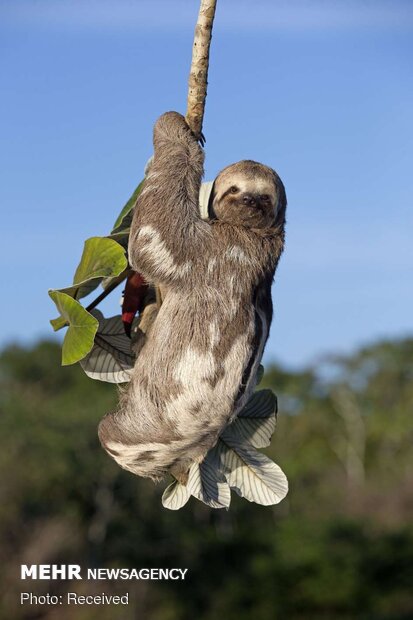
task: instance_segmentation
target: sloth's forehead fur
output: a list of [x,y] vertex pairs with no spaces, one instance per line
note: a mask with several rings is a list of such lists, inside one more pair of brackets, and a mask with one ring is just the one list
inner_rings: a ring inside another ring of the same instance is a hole
[[246,160],[229,166],[220,172],[215,181],[215,194],[218,198],[231,187],[235,186],[239,189],[241,193],[253,193],[268,194],[272,196],[276,193],[276,189],[277,179],[276,174],[272,169],[257,162]]

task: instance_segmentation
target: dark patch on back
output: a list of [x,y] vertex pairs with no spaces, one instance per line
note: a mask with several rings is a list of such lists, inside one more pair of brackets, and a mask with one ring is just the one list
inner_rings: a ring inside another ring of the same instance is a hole
[[198,401],[193,405],[189,407],[189,413],[194,416],[195,416],[200,413],[201,409],[202,409],[203,403],[202,401]]
[[220,364],[218,369],[217,369],[213,375],[206,380],[209,385],[213,388],[215,388],[217,384],[225,375],[225,370],[222,364]]
[[134,460],[135,463],[138,463],[142,461],[151,461],[155,460],[156,456],[156,452],[153,450],[147,450],[147,451],[140,453]]

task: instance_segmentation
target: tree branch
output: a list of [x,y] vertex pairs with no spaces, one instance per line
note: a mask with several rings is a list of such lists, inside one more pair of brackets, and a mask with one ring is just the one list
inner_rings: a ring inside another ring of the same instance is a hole
[[131,272],[130,267],[126,268],[119,276],[115,277],[108,287],[96,298],[85,308],[89,312],[97,306],[104,299],[122,282],[126,279]]
[[207,90],[207,83],[209,60],[209,51],[212,34],[212,30],[217,0],[201,0],[201,4],[194,37],[192,60],[189,79],[189,89],[188,94],[186,120],[193,132],[197,137],[201,137]]

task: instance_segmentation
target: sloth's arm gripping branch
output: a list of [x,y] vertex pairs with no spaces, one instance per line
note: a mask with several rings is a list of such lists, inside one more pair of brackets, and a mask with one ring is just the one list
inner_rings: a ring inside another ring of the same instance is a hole
[[153,280],[170,284],[178,281],[190,279],[190,275],[195,269],[199,272],[211,242],[211,228],[207,223],[201,220],[199,212],[199,193],[203,171],[204,156],[203,151],[185,121],[184,117],[175,112],[168,112],[159,118],[154,129],[154,159],[136,206],[131,231],[129,249],[129,260],[134,269],[143,273]]

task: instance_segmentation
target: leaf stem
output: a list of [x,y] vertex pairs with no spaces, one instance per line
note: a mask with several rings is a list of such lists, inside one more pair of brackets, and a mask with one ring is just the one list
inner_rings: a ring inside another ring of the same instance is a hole
[[90,312],[92,310],[102,301],[122,282],[126,279],[132,270],[128,267],[112,281],[110,285],[94,300],[86,307],[86,311]]

